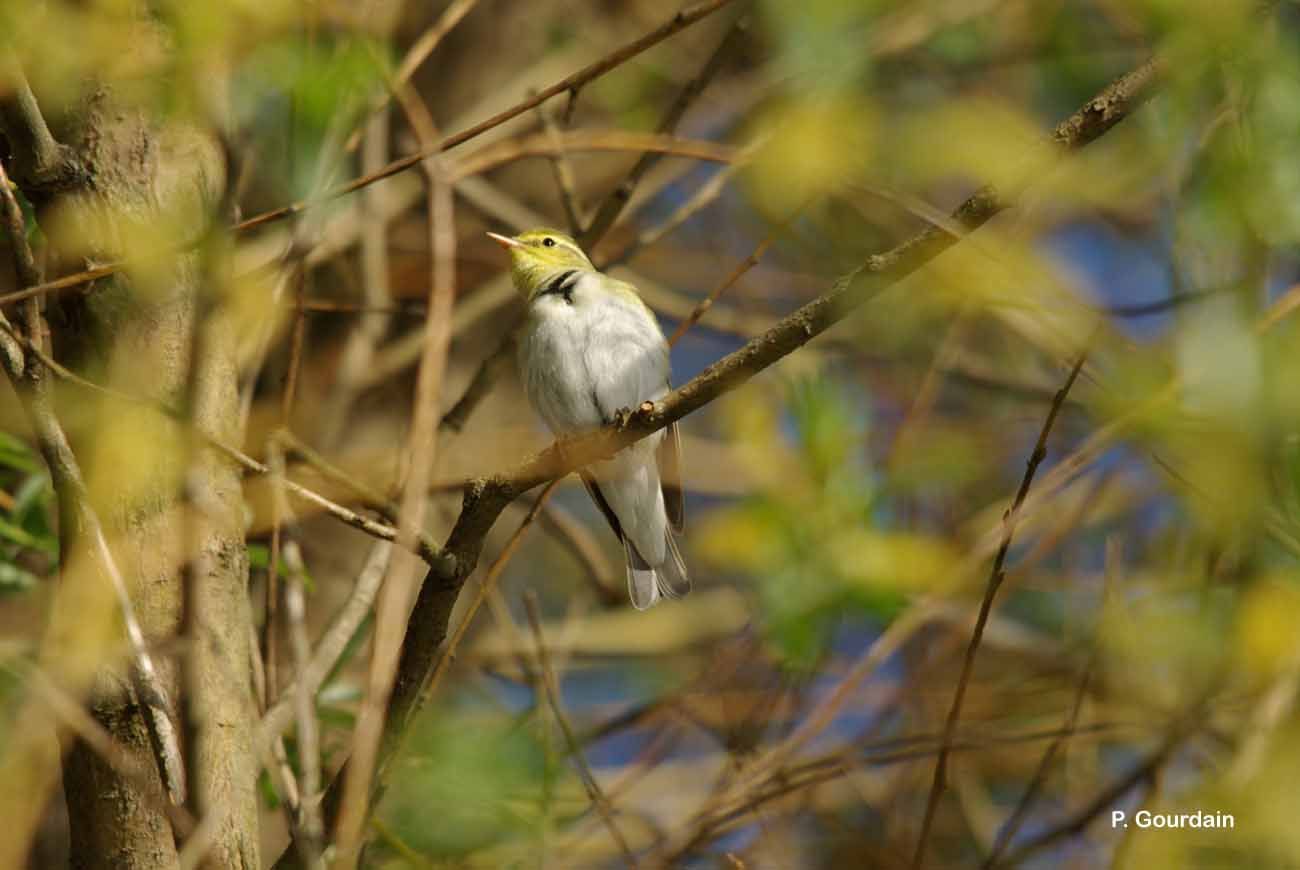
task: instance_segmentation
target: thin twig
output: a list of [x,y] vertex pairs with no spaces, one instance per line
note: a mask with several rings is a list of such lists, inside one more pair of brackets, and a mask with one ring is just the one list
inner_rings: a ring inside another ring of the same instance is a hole
[[[319,726],[315,710],[314,695],[300,679],[291,697],[295,713],[301,774],[294,841],[305,865],[310,868],[317,867],[323,847],[323,828],[319,803],[321,790]],[[269,462],[274,490],[275,512],[280,520],[283,537],[283,560],[288,578],[284,588],[285,612],[291,651],[296,671],[303,674],[311,655],[306,623],[304,593],[306,570],[294,528],[294,520],[284,484],[284,457],[280,441],[273,434],[269,446]]]
[[174,802],[160,793],[154,768],[124,746],[74,699],[60,688],[37,667],[26,671],[27,684],[45,699],[51,710],[77,738],[87,745],[115,772],[133,784],[140,795],[153,804],[155,809],[167,816],[177,837],[189,837],[197,822],[184,806]]
[[557,151],[548,157],[570,234],[576,238],[584,234],[585,219],[571,164],[566,153],[563,149],[563,141],[557,123],[545,106],[539,105],[536,110],[544,131],[553,139]]
[[1101,790],[1092,800],[1054,825],[1036,833],[997,866],[1021,866],[1028,858],[1061,839],[1082,832],[1104,813],[1110,810],[1128,792],[1145,782],[1149,782],[1165,764],[1180,745],[1193,734],[1193,724],[1188,717],[1171,729],[1159,746],[1129,772]]
[[[70,371],[32,344],[10,324],[0,319],[0,332],[12,338],[47,369],[59,377],[84,389],[122,401],[151,408],[169,419],[184,423],[183,418],[173,409],[148,399],[131,395],[94,383]],[[330,516],[379,540],[393,542],[397,540],[397,529],[374,520],[335,502],[318,493],[291,480],[285,480],[285,487],[298,498],[320,509]],[[237,448],[225,443],[199,428],[197,433],[207,445],[221,452],[246,470],[259,475],[269,475],[269,468]],[[431,564],[438,562],[443,558],[438,546],[427,533],[422,532],[412,551]]]
[[[690,106],[708,86],[747,31],[747,17],[741,16],[731,26],[696,76],[686,84],[666,111],[656,128],[656,132],[663,134],[672,133]],[[590,223],[577,239],[588,252],[603,238],[627,204],[641,179],[662,156],[653,152],[645,152],[598,207]]]
[[613,808],[592,772],[573,730],[562,708],[559,689],[546,646],[535,593],[530,589],[524,593],[524,602],[528,620],[534,638],[542,685],[547,699],[565,740],[570,756],[574,760],[589,798],[621,852],[628,866],[634,870],[639,865],[624,836],[615,822]]
[[556,503],[548,503],[542,511],[541,520],[543,527],[569,551],[582,567],[597,599],[603,607],[613,607],[622,605],[626,598],[626,593],[615,588],[610,582],[615,573],[603,550],[592,534],[589,526],[582,522]]
[[[348,870],[358,861],[365,819],[370,815],[375,769],[384,760],[381,745],[391,692],[394,685],[406,623],[419,583],[418,564],[401,553],[393,561],[376,605],[376,628],[365,693],[354,735],[335,834],[336,866]],[[427,502],[426,494],[435,459],[437,400],[442,386],[451,332],[451,316],[455,290],[455,233],[451,186],[438,167],[429,167],[429,220],[433,266],[425,349],[417,377],[409,448],[410,472],[402,495],[399,542],[413,546],[422,528]]]
[[439,425],[439,429],[454,432],[460,432],[473,412],[490,391],[497,378],[513,359],[515,347],[512,330],[507,330],[506,335],[493,353],[482,361],[459,399],[444,415]]
[[738,263],[732,271],[710,291],[678,325],[668,340],[669,347],[674,346],[687,331],[697,323],[717,301],[721,295],[756,265],[776,239],[785,232],[806,206],[800,206],[765,237],[747,257]]
[[1004,565],[1013,537],[1020,509],[1027,495],[1037,469],[1046,456],[1048,438],[1068,394],[1084,365],[1088,352],[1086,348],[1077,358],[1064,384],[1055,396],[1028,462],[1018,490],[1009,509],[1004,515],[1002,542],[994,559],[972,635],[964,657],[953,699],[945,722],[943,744],[938,755],[919,837],[912,861],[912,868],[920,868],[923,864],[930,831],[940,797],[946,785],[946,771],[949,753],[947,746],[956,730],[975,659],[997,592],[1005,577]]
[[[377,346],[389,328],[392,298],[386,222],[381,219],[383,188],[368,188],[362,197],[361,264],[361,286],[367,312],[355,322],[340,355],[335,386],[323,408],[320,441],[327,449],[337,447],[346,429],[350,410],[360,390],[364,373],[370,368]],[[389,158],[389,112],[380,110],[366,124],[362,161],[363,171],[374,171]]]
[[[416,166],[425,159],[460,145],[528,111],[556,95],[581,89],[584,85],[633,58],[667,38],[727,5],[732,0],[708,0],[680,11],[659,27],[554,84],[543,89],[511,107],[477,124],[442,139],[431,153],[418,153],[395,161],[380,173],[364,176],[328,194],[326,198],[351,192],[375,181]],[[303,210],[308,204],[299,202],[254,216],[236,225],[235,231],[240,232],[271,222],[283,219]]]
[[704,183],[698,187],[692,195],[659,223],[643,231],[620,250],[606,256],[597,255],[593,262],[603,270],[629,262],[639,251],[655,244],[719,198],[734,174],[742,168],[752,150],[747,148],[730,164],[724,166]]
[[[617,130],[579,130],[560,133],[558,139],[542,133],[495,143],[452,163],[447,171],[449,183],[457,184],[471,177],[521,159],[579,151],[652,152],[708,162],[731,164],[744,158],[748,152],[715,142]],[[441,151],[436,147],[399,158],[382,169],[329,189],[317,196],[244,221],[231,227],[231,233],[242,233],[268,222],[295,216],[315,206],[352,193],[411,168]],[[28,288],[24,293],[24,298],[47,292],[72,288],[115,273],[128,265],[123,261],[118,261]],[[309,246],[296,243],[289,249],[304,257]],[[181,250],[194,246],[187,243],[177,247]],[[279,304],[278,295],[272,302]]]
[[367,617],[387,569],[392,550],[391,542],[380,540],[373,544],[349,597],[332,618],[328,627],[319,639],[309,660],[301,666],[278,700],[264,715],[258,727],[258,741],[265,745],[287,730],[295,715],[294,701],[300,692],[314,697]]
[[[407,85],[416,71],[432,53],[444,37],[474,8],[479,0],[453,0],[431,26],[413,42],[399,63],[389,83],[389,87],[378,97],[371,109],[371,117],[366,120],[370,123],[382,112],[394,95],[395,91]],[[363,128],[350,135],[346,147],[349,153],[355,149]]]

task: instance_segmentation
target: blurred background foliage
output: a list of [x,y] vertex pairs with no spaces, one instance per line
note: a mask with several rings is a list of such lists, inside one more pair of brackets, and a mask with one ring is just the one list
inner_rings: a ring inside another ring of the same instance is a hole
[[[683,421],[692,596],[640,615],[625,607],[619,549],[580,487],[566,481],[510,560],[404,749],[371,836],[375,866],[615,866],[622,852],[583,784],[589,766],[630,849],[683,867],[905,867],[919,832],[940,732],[1010,502],[1070,361],[1088,349],[1024,507],[969,687],[927,864],[973,867],[994,854],[1028,866],[1295,866],[1300,726],[1300,290],[1300,5],[1249,0],[740,0],[543,109],[560,129],[651,131],[734,26],[743,28],[675,132],[740,146],[739,165],[725,168],[670,155],[651,166],[593,255],[639,287],[669,333],[748,255],[758,259],[673,347],[674,382],[681,384],[872,255],[937,222],[983,184],[1020,197],[1019,205],[758,379]],[[671,8],[649,0],[154,3],[143,26],[131,0],[0,2],[0,39],[15,52],[57,135],[100,81],[169,130],[215,130],[225,151],[230,210],[244,217],[314,196],[509,106],[660,24]],[[244,450],[261,458],[281,425],[373,492],[393,494],[400,479],[432,252],[421,176],[410,171],[231,240],[235,266],[213,294],[237,316],[240,370],[249,378]],[[442,410],[450,408],[521,311],[485,232],[564,224],[563,191],[548,160],[533,157],[458,181],[455,218],[457,307]],[[0,406],[0,608],[5,684],[35,655],[57,571],[57,501],[9,393]],[[461,432],[440,432],[430,531],[444,540],[467,478],[507,468],[547,441],[508,366]],[[140,286],[179,230],[123,212],[89,218],[76,201],[34,211],[51,264],[83,268],[88,224],[100,225]],[[174,431],[67,388],[100,487],[122,488],[176,445]],[[354,586],[370,540],[302,507],[298,531],[310,576],[308,628],[317,637]],[[1160,94],[1095,144],[1067,156],[1050,146],[1048,131],[1113,79],[1158,51],[1164,63]],[[369,655],[365,622],[319,696],[326,769],[342,764]],[[565,154],[577,214],[589,217],[626,175],[635,154]],[[273,520],[266,485],[247,481],[251,597],[260,620]],[[1233,831],[1112,829],[1110,811],[1233,812]],[[545,642],[562,691],[553,710],[521,600],[526,589],[540,598]],[[355,489],[297,459],[289,476],[336,499],[366,505]],[[450,158],[543,126],[532,111],[452,152]],[[272,855],[286,836],[278,798],[267,781],[263,836]],[[481,564],[494,562],[523,506],[494,529]],[[405,58],[432,30],[443,33],[429,57],[407,71]],[[484,579],[482,567],[462,596],[453,627]],[[297,395],[286,418],[282,396],[294,365]],[[302,286],[283,283],[297,262]]]

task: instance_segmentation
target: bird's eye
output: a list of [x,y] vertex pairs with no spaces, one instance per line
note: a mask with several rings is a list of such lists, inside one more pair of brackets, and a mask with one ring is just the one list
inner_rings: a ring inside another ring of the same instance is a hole
[[554,239],[550,237],[543,238],[542,244],[546,247],[554,247],[556,243]]

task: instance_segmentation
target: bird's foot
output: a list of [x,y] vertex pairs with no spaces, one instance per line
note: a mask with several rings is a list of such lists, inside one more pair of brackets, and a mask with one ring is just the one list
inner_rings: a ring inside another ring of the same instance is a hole
[[615,427],[619,430],[625,430],[631,421],[634,413],[633,409],[626,407],[621,407],[613,413],[613,420]]

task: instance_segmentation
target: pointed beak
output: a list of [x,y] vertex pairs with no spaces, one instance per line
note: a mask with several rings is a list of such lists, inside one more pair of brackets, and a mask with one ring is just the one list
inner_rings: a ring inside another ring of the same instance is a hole
[[521,243],[510,237],[491,232],[485,234],[507,250],[517,247],[522,247]]

